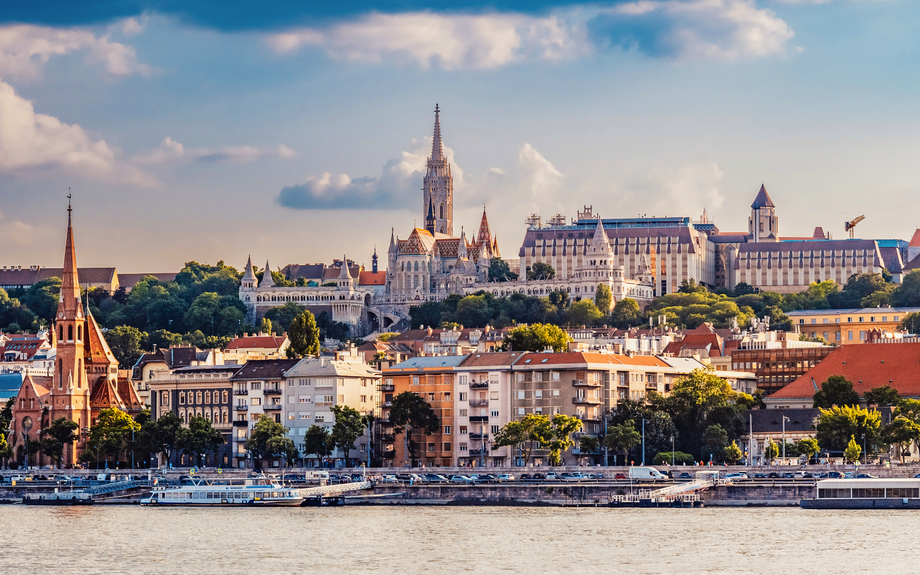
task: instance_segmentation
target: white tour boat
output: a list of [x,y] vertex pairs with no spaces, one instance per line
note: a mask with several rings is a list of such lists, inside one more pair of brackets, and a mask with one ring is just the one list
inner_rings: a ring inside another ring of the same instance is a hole
[[150,496],[141,500],[141,505],[180,505],[193,506],[197,505],[226,506],[240,505],[263,506],[300,506],[304,499],[299,490],[281,485],[266,478],[239,479],[194,477],[177,486],[154,486]]

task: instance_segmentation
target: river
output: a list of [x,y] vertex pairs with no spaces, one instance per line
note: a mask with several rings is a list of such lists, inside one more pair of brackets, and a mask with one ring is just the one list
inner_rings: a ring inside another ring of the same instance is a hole
[[0,547],[0,572],[5,575],[122,573],[143,574],[208,574],[399,573],[439,575],[443,573],[528,573],[729,574],[917,573],[920,569],[911,559],[920,531],[920,515],[910,511],[806,511],[795,508],[632,509],[516,507],[411,507],[393,506],[326,508],[144,508],[135,506],[39,507],[0,505],[0,520],[6,537]]

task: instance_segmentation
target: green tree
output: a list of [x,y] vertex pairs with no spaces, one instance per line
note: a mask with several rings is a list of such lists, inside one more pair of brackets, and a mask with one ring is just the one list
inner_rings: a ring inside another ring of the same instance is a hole
[[62,460],[65,445],[72,445],[78,436],[77,432],[80,426],[75,422],[62,417],[55,420],[47,427],[41,431],[42,452],[49,457],[59,465]]
[[597,286],[595,294],[595,303],[597,308],[605,315],[610,314],[613,303],[613,296],[609,287],[606,283],[602,283]]
[[621,424],[608,427],[607,431],[602,444],[616,453],[622,451],[624,458],[624,464],[628,459],[628,451],[641,442],[641,434],[635,429],[633,421],[629,420]]
[[330,430],[326,427],[313,424],[305,433],[304,438],[304,442],[302,446],[304,455],[315,454],[319,460],[321,467],[325,467],[325,460],[334,448]]
[[[271,334],[272,332],[272,320],[268,317],[264,317],[260,320],[259,331],[260,333]],[[272,309],[278,309],[277,307]],[[287,303],[292,303],[291,301]]]
[[593,325],[603,318],[604,314],[598,308],[592,300],[588,299],[582,299],[572,304],[568,310],[566,316],[566,322],[570,325],[582,325],[589,326]]
[[520,459],[525,467],[528,463],[533,451],[534,445],[538,439],[536,429],[543,421],[539,415],[529,414],[519,421],[512,421],[504,425],[493,437],[492,448],[497,449],[507,446],[519,449]]
[[763,455],[766,460],[771,461],[776,458],[779,457],[780,449],[778,445],[772,441],[772,439],[768,438],[764,446],[764,451]]
[[679,451],[658,452],[652,459],[651,461],[653,465],[671,465],[673,461],[674,465],[692,464],[696,461],[693,455]]
[[202,456],[207,453],[215,453],[224,442],[223,436],[218,430],[214,429],[210,421],[202,417],[192,416],[189,420],[188,427],[183,427],[178,430],[176,440],[176,445],[179,449],[196,457],[198,466],[203,465]]
[[501,282],[514,281],[518,279],[518,274],[511,271],[508,263],[498,257],[494,257],[490,260],[490,264],[488,272],[488,280],[491,282]]
[[355,443],[359,437],[363,435],[365,426],[363,416],[355,409],[346,405],[337,405],[332,407],[335,418],[335,422],[331,431],[331,438],[335,446],[342,450],[344,461],[347,467],[348,456],[350,451],[355,449]]
[[527,326],[521,326],[513,328],[507,332],[501,345],[502,349],[506,351],[522,351],[541,352],[548,349],[552,349],[557,352],[565,351],[571,338],[561,329],[554,325],[537,323]]
[[88,444],[88,449],[96,458],[100,457],[108,461],[112,460],[117,461],[120,455],[126,448],[130,440],[131,434],[140,430],[141,426],[125,412],[117,408],[105,408],[100,411],[99,417],[96,422],[91,428]]
[[637,325],[642,322],[641,310],[637,302],[630,298],[623,298],[615,303],[613,309],[611,316],[612,324],[616,327],[622,329],[627,329]]
[[706,428],[703,439],[705,450],[718,461],[724,459],[725,449],[729,442],[728,434],[724,428],[717,423]]
[[557,414],[551,419],[541,416],[546,420],[537,427],[535,433],[542,447],[549,450],[549,465],[560,465],[563,452],[574,446],[574,441],[570,435],[584,428],[581,419],[563,414]]
[[899,327],[903,330],[907,331],[912,334],[917,334],[920,327],[920,312],[914,312],[906,315],[902,321]]
[[821,384],[821,390],[815,393],[813,399],[815,408],[828,408],[832,406],[849,406],[858,405],[859,401],[859,395],[854,389],[853,384],[844,377],[839,375],[829,376],[826,381]]
[[910,445],[920,443],[920,425],[914,421],[903,416],[899,416],[881,430],[880,437],[880,441],[886,445],[894,445],[898,447],[899,458],[903,462],[905,454],[910,454]]
[[796,450],[799,455],[805,455],[809,461],[820,451],[820,449],[818,442],[815,438],[803,438],[796,442]]
[[437,431],[440,425],[439,418],[430,405],[420,395],[410,392],[403,392],[395,396],[390,412],[390,420],[394,426],[395,434],[406,433],[408,437],[407,441],[410,460],[414,463],[416,456],[412,436],[418,433],[431,434]]
[[490,321],[492,317],[492,310],[487,297],[484,293],[483,295],[470,295],[463,298],[458,304],[454,317],[455,321],[465,326],[481,328],[486,326]]
[[305,310],[291,322],[288,332],[288,336],[290,341],[289,353],[299,357],[310,355],[317,355],[320,351],[319,330],[314,316],[309,310]]
[[0,467],[6,465],[9,459],[13,458],[13,451],[7,440],[5,433],[0,432]]
[[142,349],[147,338],[147,334],[134,327],[128,326],[118,326],[108,329],[104,334],[105,340],[116,359],[119,363],[119,367],[123,369],[130,369],[137,361],[143,352]]
[[177,444],[179,431],[182,427],[182,421],[174,412],[168,411],[155,420],[149,420],[141,424],[141,429],[136,438],[139,449],[148,453],[157,454],[162,453],[168,462]]
[[261,465],[264,459],[275,457],[284,457],[289,464],[293,464],[293,460],[297,458],[297,449],[293,442],[286,437],[289,429],[276,422],[272,418],[262,415],[254,426],[245,444],[246,450],[250,452],[254,461],[258,461],[258,468],[261,469]]
[[579,449],[582,455],[595,454],[599,451],[600,441],[595,435],[585,435],[578,440]]
[[920,270],[912,270],[904,276],[900,285],[891,293],[890,304],[894,307],[920,307]]
[[[282,306],[270,309],[265,315],[271,322],[271,327],[267,325],[263,327],[269,327],[269,331],[261,330],[265,333],[276,333],[289,332],[292,322],[303,314],[304,308],[294,302],[287,302]],[[317,322],[319,318],[314,318]]]
[[527,280],[547,280],[555,278],[555,271],[550,264],[543,262],[536,262],[531,267],[527,274]]
[[731,464],[735,465],[743,459],[744,455],[742,451],[738,446],[736,441],[732,441],[731,444],[726,447],[724,453],[725,460]]
[[855,437],[851,436],[844,453],[845,456],[848,461],[853,462],[859,461],[861,455],[862,449],[860,445],[855,441]]
[[816,438],[821,448],[832,451],[842,451],[846,448],[848,439],[852,436],[861,436],[865,433],[867,445],[876,444],[880,427],[881,416],[878,411],[869,411],[858,406],[851,406],[843,405],[819,410],[819,415],[816,427]]
[[873,388],[863,395],[867,405],[873,405],[879,408],[898,405],[901,399],[896,389],[886,385]]

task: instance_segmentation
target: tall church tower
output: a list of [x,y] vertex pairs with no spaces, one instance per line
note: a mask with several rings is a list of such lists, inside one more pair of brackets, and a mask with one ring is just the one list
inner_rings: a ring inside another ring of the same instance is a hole
[[[87,324],[81,303],[79,283],[72,226],[72,209],[69,203],[62,282],[53,333],[56,356],[51,392],[50,422],[61,417],[78,423],[81,437],[78,441],[81,445],[85,439],[83,431],[91,425],[90,389],[84,360],[86,354],[85,343],[88,336]],[[65,448],[62,464],[75,464],[78,450],[70,446]]]
[[439,119],[439,106],[436,104],[432,151],[431,155],[428,159],[427,170],[423,185],[423,218],[427,220],[429,213],[433,218],[435,232],[452,236],[453,185],[450,166],[447,162],[443,149]]
[[775,212],[775,206],[767,192],[763,184],[751,206],[752,212],[749,221],[749,234],[754,242],[774,242],[779,241],[778,230],[778,218]]

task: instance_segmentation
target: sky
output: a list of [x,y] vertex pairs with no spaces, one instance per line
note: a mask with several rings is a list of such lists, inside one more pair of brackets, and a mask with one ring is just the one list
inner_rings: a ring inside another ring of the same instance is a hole
[[239,2],[141,0],[86,3],[53,0],[5,6],[0,15],[0,265],[61,266],[68,194],[72,194],[79,266],[116,266],[120,272],[177,272],[187,261],[270,264],[329,262],[344,255],[369,267],[375,245],[384,262],[391,229],[402,239],[423,222],[421,187],[437,102],[441,109],[442,134],[455,179],[455,232],[477,229],[484,205],[504,256],[516,259],[529,214],[574,216],[586,204],[604,218],[709,214],[723,232],[746,231],[751,202],[763,183],[777,206],[781,236],[810,236],[816,225],[844,239],[844,222],[864,214],[857,237],[909,239],[920,223],[920,73],[920,3],[907,0],[643,0],[585,3],[549,0],[307,3],[290,0]]

